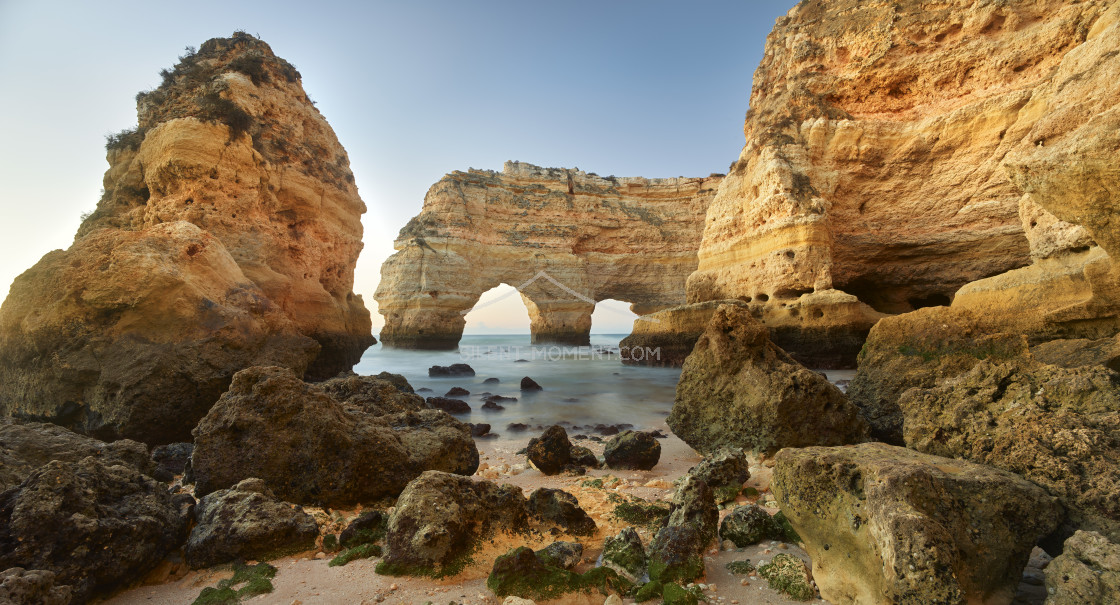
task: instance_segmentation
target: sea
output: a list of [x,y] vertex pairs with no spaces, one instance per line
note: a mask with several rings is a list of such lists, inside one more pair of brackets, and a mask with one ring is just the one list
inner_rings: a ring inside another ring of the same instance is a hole
[[[457,350],[443,351],[414,350],[384,347],[379,343],[368,349],[354,371],[362,375],[373,375],[385,371],[403,375],[422,397],[443,396],[454,386],[469,390],[471,395],[458,397],[471,405],[472,412],[455,416],[465,422],[490,424],[498,440],[516,440],[554,424],[565,426],[569,433],[594,433],[597,425],[631,425],[638,430],[661,428],[673,405],[680,369],[623,364],[622,355],[656,355],[655,351],[620,350],[619,344],[626,334],[591,334],[589,346],[531,345],[529,335],[464,335]],[[476,371],[475,376],[432,378],[427,373],[431,366],[448,366],[455,363],[466,363]],[[505,409],[500,411],[482,410],[483,398],[488,394],[514,397],[518,400],[501,402]],[[533,392],[519,390],[522,377],[532,377],[544,390]],[[850,379],[850,372],[828,370],[829,379],[835,381]],[[530,427],[524,433],[507,428],[517,423]],[[500,379],[498,384],[482,384],[488,378]]]

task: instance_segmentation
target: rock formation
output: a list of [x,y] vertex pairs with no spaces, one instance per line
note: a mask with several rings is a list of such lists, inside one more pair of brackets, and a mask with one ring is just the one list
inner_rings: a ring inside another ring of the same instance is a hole
[[[405,412],[378,414],[379,406],[366,407],[337,401],[325,393],[338,378],[322,386],[305,383],[287,368],[255,367],[237,373],[229,389],[196,427],[192,465],[196,495],[203,496],[250,478],[262,478],[277,497],[294,503],[334,506],[376,502],[379,498],[398,496],[407,484],[427,469],[471,475],[478,469],[479,457],[468,426],[442,411],[420,409],[421,399],[412,393],[404,394],[419,407]],[[377,390],[370,385],[366,395]]]
[[19,485],[35,470],[55,460],[74,463],[93,455],[108,465],[124,465],[146,475],[154,476],[157,472],[144,444],[129,440],[121,440],[108,444],[54,425],[38,423],[0,425],[0,492]]
[[813,574],[823,599],[833,603],[1010,603],[1035,542],[1055,528],[1061,519],[1061,505],[1037,486],[1014,474],[976,464],[922,454],[878,442],[846,447],[786,449],[777,454],[772,486],[779,505],[803,540],[813,563]]
[[0,413],[56,422],[104,438],[123,436],[151,443],[181,442],[227,386],[234,372],[256,364],[282,365],[316,380],[350,369],[373,340],[369,313],[352,290],[354,266],[361,248],[363,203],[357,193],[345,151],[301,87],[299,73],[261,41],[240,32],[231,38],[213,39],[185,55],[157,89],[138,95],[138,128],[110,137],[103,198],[82,224],[70,249],[51,252],[16,280],[0,312]]
[[[949,304],[963,285],[1022,266],[1050,250],[1084,249],[1104,233],[1115,210],[1117,134],[1115,111],[1117,78],[1112,29],[1116,11],[1103,2],[1073,3],[1051,0],[1025,6],[955,1],[937,3],[841,0],[802,2],[776,24],[755,77],[745,128],[746,144],[710,205],[697,270],[688,279],[688,305],[742,299],[775,334],[774,340],[795,358],[814,366],[852,366],[861,341],[881,314]],[[681,344],[672,327],[681,323],[685,342],[697,336],[695,310],[688,307],[670,312],[687,317],[634,326],[641,345]],[[1068,188],[1096,180],[1102,185],[1068,196]],[[826,307],[811,299],[827,292]]]
[[667,421],[674,433],[699,452],[708,453],[726,447],[772,453],[784,447],[801,447],[809,445],[836,445],[859,442],[866,438],[867,427],[857,410],[837,388],[820,375],[800,365],[769,340],[769,331],[744,308],[725,304],[718,309],[684,365],[677,388],[675,404]]
[[1086,605],[1092,603],[1109,603],[1120,602],[1120,544],[1110,542],[1102,536],[1093,532],[1077,531],[1065,544],[1062,555],[1056,558],[1047,566],[1045,576],[1048,595],[1045,605]]
[[615,299],[630,302],[635,313],[644,314],[685,303],[685,279],[695,269],[704,215],[721,177],[656,179],[601,177],[574,169],[543,168],[519,162],[507,162],[501,173],[475,170],[448,174],[428,191],[422,212],[402,229],[395,245],[398,251],[383,264],[381,281],[375,296],[386,322],[380,336],[385,345],[419,348],[455,348],[461,336],[466,315],[483,293],[503,283],[519,288],[529,311],[533,341],[587,345],[591,314],[597,301]]

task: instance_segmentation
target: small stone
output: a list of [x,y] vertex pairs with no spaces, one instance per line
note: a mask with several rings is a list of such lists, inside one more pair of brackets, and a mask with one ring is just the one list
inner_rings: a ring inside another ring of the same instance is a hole
[[322,552],[317,552],[314,556],[315,561],[316,560],[321,560],[326,558],[326,553]]
[[749,586],[750,584],[749,580],[743,579],[740,582],[741,586]]
[[391,584],[389,588],[391,591],[395,591],[398,590],[398,585],[394,583],[392,584]]

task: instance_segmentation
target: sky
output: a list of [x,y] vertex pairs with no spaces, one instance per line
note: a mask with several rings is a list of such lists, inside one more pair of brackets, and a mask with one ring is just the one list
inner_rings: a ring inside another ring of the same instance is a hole
[[[105,168],[104,136],[136,124],[135,93],[157,86],[161,69],[173,66],[185,48],[241,29],[258,36],[301,71],[304,87],[347,149],[359,191],[370,211],[363,217],[365,248],[357,267],[355,289],[374,312],[375,333],[382,323],[372,296],[398,230],[420,211],[426,190],[448,172],[473,168],[500,170],[506,159],[621,176],[673,177],[725,172],[744,144],[742,130],[754,71],[762,57],[766,34],[796,1],[675,2],[623,0],[550,3],[500,0],[379,2],[58,2],[46,0],[0,0],[0,293],[6,293],[13,279],[51,250],[70,246],[82,214],[96,207]],[[468,314],[467,333],[528,333],[528,315],[517,295]],[[633,317],[625,304],[608,301],[597,305],[592,332],[628,333]],[[505,293],[500,287],[484,295],[478,307]]]

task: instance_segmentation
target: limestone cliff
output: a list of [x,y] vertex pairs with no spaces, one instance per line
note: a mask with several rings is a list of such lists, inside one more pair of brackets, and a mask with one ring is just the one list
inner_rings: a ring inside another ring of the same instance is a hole
[[603,177],[573,169],[542,168],[519,162],[507,162],[501,173],[475,170],[451,173],[432,186],[425,199],[422,212],[402,229],[396,243],[397,252],[382,265],[382,279],[375,295],[386,323],[380,335],[385,345],[424,348],[454,348],[461,337],[466,315],[484,292],[503,283],[519,287],[530,314],[533,342],[587,344],[593,303],[610,298],[630,302],[635,313],[644,314],[685,303],[685,279],[695,268],[705,211],[722,177],[656,179]]
[[230,38],[211,40],[185,55],[157,89],[137,95],[138,128],[110,137],[103,198],[81,226],[70,249],[52,252],[16,280],[0,312],[0,413],[49,420],[107,437],[126,436],[151,443],[189,439],[191,429],[226,388],[234,372],[252,365],[281,365],[317,380],[350,368],[373,341],[369,313],[352,289],[354,266],[362,247],[360,215],[366,211],[355,187],[345,151],[301,87],[299,73],[260,40],[241,32]]

